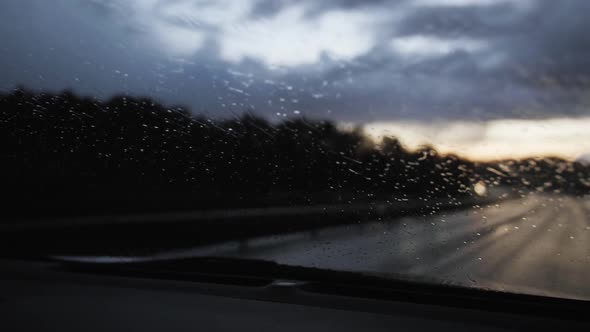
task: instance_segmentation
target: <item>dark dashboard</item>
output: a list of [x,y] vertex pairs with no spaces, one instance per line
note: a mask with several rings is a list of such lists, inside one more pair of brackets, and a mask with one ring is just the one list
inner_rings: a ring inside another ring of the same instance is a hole
[[[439,292],[434,288],[419,293],[410,288],[386,293],[378,299],[368,290],[365,295],[346,286],[322,287],[322,283],[299,280],[247,278],[198,273],[179,276],[158,274],[152,278],[144,274],[118,273],[114,270],[86,269],[60,262],[5,259],[0,262],[0,310],[2,317],[0,324],[1,331],[103,331],[107,330],[176,331],[235,331],[242,330],[265,331],[471,331],[532,330],[588,330],[590,323],[580,313],[587,307],[583,302],[547,299],[540,297],[509,297],[502,299],[492,295],[486,302],[486,291],[461,294],[462,298]],[[446,296],[448,305],[442,305],[440,299]],[[525,310],[527,300],[533,310]]]

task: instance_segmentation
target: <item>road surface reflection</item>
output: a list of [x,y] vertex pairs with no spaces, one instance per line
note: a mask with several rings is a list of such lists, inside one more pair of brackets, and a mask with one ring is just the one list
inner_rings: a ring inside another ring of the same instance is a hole
[[246,242],[232,242],[192,250],[190,255],[210,255],[252,258],[270,260],[286,264],[385,274],[400,274],[467,286],[546,295],[590,299],[590,285],[587,281],[590,276],[590,200],[554,195],[532,195],[522,199],[512,200],[464,211],[420,217],[405,218],[330,228],[317,231],[253,239]]

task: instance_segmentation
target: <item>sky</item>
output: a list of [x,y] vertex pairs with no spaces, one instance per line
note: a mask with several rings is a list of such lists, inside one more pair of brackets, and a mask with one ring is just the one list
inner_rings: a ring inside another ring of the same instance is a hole
[[148,96],[168,104],[186,105],[194,112],[216,117],[238,116],[247,109],[270,119],[304,116],[365,125],[366,132],[373,136],[396,135],[409,147],[430,144],[442,151],[483,159],[551,154],[574,159],[590,154],[590,122],[590,22],[585,18],[590,9],[590,1],[580,0],[363,0],[302,0],[3,0],[0,5],[0,90],[9,91],[19,85],[38,90],[60,91],[70,89],[80,94],[108,98],[115,94]]

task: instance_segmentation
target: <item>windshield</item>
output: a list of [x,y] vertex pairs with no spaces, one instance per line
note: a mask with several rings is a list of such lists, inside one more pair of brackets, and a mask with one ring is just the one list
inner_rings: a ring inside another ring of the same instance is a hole
[[[69,244],[68,251],[90,245],[71,229],[80,225],[103,233],[92,248],[123,260],[135,255],[157,257],[217,256],[271,260],[281,264],[340,270],[498,290],[574,298],[590,299],[590,199],[590,30],[588,1],[492,0],[341,1],[191,0],[4,0],[0,4],[0,178],[5,193],[2,230],[32,232],[32,225],[51,227],[51,243]],[[24,244],[43,247],[36,239]],[[113,250],[115,240],[124,251]]]

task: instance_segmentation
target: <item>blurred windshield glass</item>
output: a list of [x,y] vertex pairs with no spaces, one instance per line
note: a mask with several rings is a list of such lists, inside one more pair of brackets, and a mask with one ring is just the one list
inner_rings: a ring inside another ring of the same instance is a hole
[[[266,259],[280,263],[430,280],[472,287],[584,299],[590,299],[590,199],[590,30],[588,1],[480,0],[353,1],[183,0],[5,0],[0,5],[0,179],[6,194],[3,227],[60,221],[62,225],[102,225],[132,227],[134,234],[153,234],[150,242],[127,236],[124,247],[152,246],[150,253],[187,256],[209,255]],[[156,236],[169,227],[166,239]],[[103,234],[106,242],[117,230]]]

